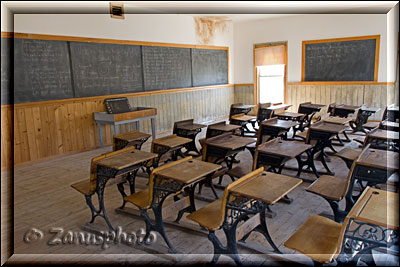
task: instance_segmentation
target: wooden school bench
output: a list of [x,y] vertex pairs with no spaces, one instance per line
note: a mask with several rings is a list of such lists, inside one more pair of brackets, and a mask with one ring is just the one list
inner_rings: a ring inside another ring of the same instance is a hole
[[[137,171],[149,161],[154,159],[158,156],[155,154],[135,149],[133,146],[129,146],[123,149],[101,155],[92,159],[90,167],[90,178],[70,185],[85,196],[85,200],[91,211],[91,220],[88,224],[92,224],[97,216],[102,217],[105,221],[110,229],[114,230],[106,214],[104,204],[104,188],[113,184],[118,184],[118,189],[124,199],[125,196],[123,184],[128,180],[130,187],[131,193],[135,192],[134,184]],[[94,208],[91,197],[96,193],[98,195],[99,209]],[[125,201],[123,201],[122,207],[125,205]],[[107,182],[111,179],[110,183]]]
[[324,264],[329,264],[336,260],[338,266],[346,264],[353,266],[357,266],[360,259],[365,258],[363,261],[368,266],[379,266],[372,256],[372,250],[379,248],[389,248],[398,243],[399,220],[397,212],[399,208],[399,194],[385,191],[368,187],[363,193],[346,217],[342,224],[318,215],[313,215],[308,218],[284,244],[287,248],[292,249],[310,257],[314,262],[315,267]]
[[[141,216],[146,224],[146,233],[144,240],[148,238],[151,231],[156,231],[161,235],[168,246],[171,253],[176,253],[176,250],[169,240],[165,232],[162,214],[163,204],[167,198],[176,196],[185,190],[189,198],[189,206],[179,211],[177,221],[179,221],[184,212],[191,212],[195,211],[194,192],[196,186],[201,180],[212,176],[221,166],[203,161],[195,160],[190,156],[164,165],[155,169],[151,172],[149,184],[148,188],[132,195],[125,197],[125,201],[132,203],[140,210]],[[149,216],[148,210],[152,210],[154,217],[153,221]]]
[[[213,243],[214,252],[214,256],[212,260],[212,264],[216,263],[219,257],[223,254],[232,258],[238,265],[242,264],[238,254],[237,241],[239,239],[244,242],[252,231],[257,231],[263,235],[276,253],[281,253],[273,241],[269,233],[266,225],[265,212],[266,206],[274,204],[285,195],[301,184],[301,180],[296,178],[265,172],[262,167],[254,171],[230,184],[225,188],[223,197],[203,207],[187,216],[187,219],[194,221],[209,231],[208,238]],[[226,238],[226,246],[223,246],[221,242],[215,234],[216,231],[221,229],[224,231]],[[244,220],[246,220],[242,225],[238,224]]]
[[127,146],[133,146],[137,149],[140,150],[142,145],[148,140],[151,135],[146,133],[143,133],[137,130],[133,130],[135,131],[131,131],[119,134],[115,134],[113,137],[113,151],[119,150]]

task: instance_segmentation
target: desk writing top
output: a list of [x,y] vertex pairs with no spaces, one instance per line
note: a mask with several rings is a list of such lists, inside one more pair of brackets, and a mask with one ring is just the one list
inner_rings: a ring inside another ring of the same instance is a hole
[[309,103],[311,104],[301,104],[302,108],[303,107],[314,109],[318,109],[318,111],[323,107],[327,106],[323,104],[315,104]]
[[254,116],[244,115],[236,116],[237,115],[233,116],[232,115],[231,120],[235,120],[240,121],[247,122],[251,120],[256,119],[256,117]]
[[258,200],[270,205],[274,204],[291,191],[301,184],[303,180],[296,178],[290,177],[285,175],[277,174],[269,172],[263,172],[258,176],[231,189],[231,193],[232,192],[239,195]]
[[392,106],[388,106],[387,110],[390,111],[397,111],[398,113],[399,109],[399,106],[390,105]]
[[193,123],[195,124],[191,124],[179,126],[176,128],[190,131],[200,129],[206,127],[206,125],[201,124],[197,124]]
[[361,107],[359,106],[355,106],[340,104],[342,105],[337,105],[336,104],[335,109],[340,109],[344,110],[355,111]]
[[233,106],[233,108],[240,109],[249,109],[255,107],[255,105],[241,105],[239,106]]
[[267,108],[265,109],[276,110],[285,109],[285,110],[292,106],[293,105],[287,104],[282,104],[278,105],[274,105]]
[[310,129],[328,133],[337,134],[343,132],[346,128],[347,130],[348,126],[337,124],[325,122],[324,121],[321,123],[311,125]]
[[165,169],[159,171],[155,173],[159,176],[171,179],[187,184],[189,184],[216,171],[222,167],[216,164],[206,162],[198,160],[189,160]]
[[143,133],[139,131],[135,130],[137,131],[132,131],[119,134],[114,135],[113,137],[116,139],[125,140],[123,141],[131,142],[136,140],[145,139],[143,138],[148,138],[152,135],[151,134]]
[[375,149],[368,148],[361,156],[358,160],[358,164],[375,168],[382,169],[386,169],[396,171],[400,170],[399,169],[399,153],[397,152]]
[[365,222],[384,227],[394,230],[399,230],[399,219],[398,215],[399,207],[399,194],[369,187],[367,187],[364,191],[347,216],[347,218],[351,218],[355,219],[359,221]]
[[224,124],[216,124],[218,125],[213,125],[207,126],[212,130],[216,130],[226,132],[230,132],[241,128],[241,126],[240,125]]
[[291,112],[282,112],[280,113],[276,113],[275,116],[281,117],[296,118],[304,117],[305,115],[306,114]]
[[254,139],[252,138],[233,135],[227,135],[229,136],[224,136],[214,137],[215,139],[205,141],[207,145],[209,145],[225,149],[234,150],[245,147],[245,146],[249,144],[254,143]]
[[170,148],[173,148],[181,146],[186,144],[192,142],[192,140],[188,138],[171,135],[171,136],[159,138],[160,139],[154,139],[153,142],[154,144]]
[[312,148],[312,145],[310,145],[298,142],[282,140],[277,140],[274,142],[272,142],[266,145],[256,150],[260,152],[261,153],[269,154],[279,156],[293,158],[297,156],[311,148]]
[[379,111],[381,109],[379,108],[373,107],[361,106],[361,110],[364,111],[366,111],[374,113]]
[[372,131],[368,134],[369,139],[370,138],[373,138],[387,140],[394,140],[399,139],[399,133],[394,131],[385,130],[381,129],[376,129]]
[[343,124],[347,123],[353,119],[352,117],[347,117],[347,118],[335,116],[330,116],[328,117],[323,119],[321,119],[325,122],[337,124]]
[[382,121],[382,125],[386,127],[399,128],[399,123],[397,122],[392,122],[387,120],[383,120],[385,121]]
[[159,156],[156,154],[139,150],[133,149],[134,150],[119,153],[113,156],[108,157],[100,160],[96,162],[97,165],[106,167],[111,168],[115,170],[121,170],[138,164],[143,163],[149,160],[157,158]]
[[271,120],[262,122],[263,125],[267,125],[271,127],[283,129],[288,130],[292,127],[295,126],[297,126],[299,123],[295,121],[291,121],[276,119],[278,120]]

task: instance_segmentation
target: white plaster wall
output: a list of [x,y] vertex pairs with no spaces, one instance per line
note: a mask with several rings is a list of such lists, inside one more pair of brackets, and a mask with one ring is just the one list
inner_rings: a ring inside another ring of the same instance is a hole
[[259,43],[283,41],[288,41],[288,82],[297,82],[301,81],[302,40],[310,40],[373,35],[380,35],[380,50],[378,74],[378,82],[392,82],[392,75],[387,76],[387,14],[336,14],[332,15],[328,14],[308,14],[295,16],[234,23],[234,46],[235,44],[234,57],[235,62],[234,69],[235,83],[253,83],[253,44]]
[[[185,14],[126,14],[124,20],[111,18],[109,14],[14,14],[14,26],[13,31],[23,33],[42,34],[99,38],[140,41],[183,44],[198,45],[203,45],[197,41],[193,16]],[[224,31],[216,30],[214,39],[208,45],[229,47],[229,61],[230,77],[229,82],[232,83],[233,79],[233,23],[228,21]],[[2,31],[3,29],[3,20],[2,22]]]

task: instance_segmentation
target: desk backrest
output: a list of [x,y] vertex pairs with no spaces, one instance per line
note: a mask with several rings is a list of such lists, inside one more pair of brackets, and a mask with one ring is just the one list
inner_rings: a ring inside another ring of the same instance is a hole
[[187,125],[191,125],[193,124],[193,120],[195,119],[187,119],[189,120],[177,121],[179,122],[174,122],[173,130],[173,134],[177,134],[177,128],[180,126]]
[[270,128],[268,124],[267,123],[269,122],[276,121],[279,119],[276,117],[273,118],[271,118],[260,123],[259,128],[259,129],[257,132],[257,137],[256,146],[257,146],[264,143],[269,140],[271,136],[267,134],[269,133],[268,129]]
[[153,170],[150,175],[149,181],[149,185],[148,190],[149,188],[148,201],[148,206],[152,206],[151,205],[154,199],[154,193],[155,179],[157,172],[158,172],[165,169],[187,161],[192,160],[192,156],[189,156],[182,159],[168,163],[154,169]]
[[230,109],[229,118],[232,118],[230,117],[236,114],[240,113],[242,112],[236,112],[234,108],[238,106],[242,106],[244,104],[242,103],[233,103],[235,104],[231,104]]
[[96,162],[104,158],[110,157],[126,151],[130,151],[135,149],[136,148],[132,146],[128,146],[120,150],[115,151],[106,153],[103,154],[94,158],[92,158],[90,168],[90,193],[92,193],[96,190],[97,184],[97,166]]
[[270,145],[282,139],[280,137],[276,137],[278,138],[275,138],[266,142],[256,146],[256,149],[253,162],[252,170],[256,170],[259,165],[260,161],[261,158],[259,154],[261,153],[257,150]]
[[306,113],[303,111],[303,107],[302,106],[306,104],[311,104],[311,102],[303,102],[305,103],[300,103],[298,109],[298,113]]
[[263,104],[259,104],[257,114],[257,119],[256,119],[258,122],[259,123],[263,121],[271,118],[273,111],[267,108],[271,106],[271,103],[265,103]]
[[222,125],[226,125],[226,121],[224,121],[220,122],[211,124],[208,125],[206,133],[206,138],[209,138],[214,136],[213,134],[212,136],[213,130],[210,129],[210,126]]
[[220,150],[219,149],[212,146],[208,146],[207,143],[207,141],[211,140],[215,140],[221,138],[225,137],[223,136],[229,136],[234,134],[230,132],[228,133],[226,133],[209,138],[205,139],[203,142],[202,161],[219,164],[217,161],[219,158],[213,155],[218,154],[213,152]]
[[264,170],[264,168],[260,168],[256,170],[255,170],[240,178],[226,186],[225,190],[224,188],[224,193],[222,197],[221,209],[220,218],[220,226],[227,221],[231,214],[228,214],[232,211],[226,207],[231,201],[235,201],[236,199],[232,197],[231,198],[230,192],[236,187],[256,177],[261,174]]
[[313,140],[314,132],[313,127],[315,127],[319,125],[319,124],[323,124],[324,123],[321,119],[320,121],[313,123],[313,125],[307,130],[306,141],[305,139],[305,144],[311,144],[311,143],[314,139]]

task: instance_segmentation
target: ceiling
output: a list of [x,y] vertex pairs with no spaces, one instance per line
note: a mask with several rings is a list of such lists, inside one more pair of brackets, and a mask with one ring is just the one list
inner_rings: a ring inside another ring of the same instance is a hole
[[[259,19],[272,18],[300,14],[387,14],[399,1],[295,1],[123,1],[126,14],[166,14],[211,15],[225,15],[234,22],[239,22]],[[12,13],[64,14],[107,14],[109,11],[109,1],[2,1],[1,6],[9,9]]]

